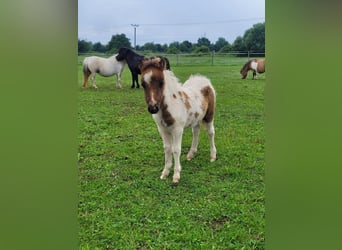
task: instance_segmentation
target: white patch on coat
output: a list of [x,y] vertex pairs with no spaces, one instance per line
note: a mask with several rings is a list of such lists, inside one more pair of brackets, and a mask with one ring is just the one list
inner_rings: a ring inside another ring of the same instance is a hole
[[152,71],[149,72],[145,74],[144,75],[144,79],[145,83],[150,84],[152,75]]
[[257,67],[258,63],[254,61],[252,61],[251,64],[251,68],[256,71],[257,71]]

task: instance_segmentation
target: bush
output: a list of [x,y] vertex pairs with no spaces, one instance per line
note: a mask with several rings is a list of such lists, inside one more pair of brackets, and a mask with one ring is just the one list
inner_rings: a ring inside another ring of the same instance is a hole
[[196,54],[203,53],[210,53],[210,51],[209,47],[208,47],[204,45],[201,46],[196,48],[196,49],[192,52]]

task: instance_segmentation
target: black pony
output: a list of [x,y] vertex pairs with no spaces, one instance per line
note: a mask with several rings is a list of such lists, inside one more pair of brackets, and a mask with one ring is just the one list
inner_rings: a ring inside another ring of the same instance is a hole
[[132,76],[132,84],[131,88],[134,88],[136,81],[137,88],[139,88],[138,78],[138,74],[141,74],[139,67],[140,62],[144,59],[144,57],[136,53],[132,50],[128,48],[124,47],[123,47],[121,48],[120,48],[117,56],[116,57],[117,60],[119,61],[126,60],[126,62],[131,72]]
[[[123,47],[119,49],[118,54],[115,58],[119,61],[126,60],[126,62],[131,72],[132,76],[132,84],[131,88],[134,88],[136,82],[136,88],[139,88],[138,77],[138,75],[142,73],[141,72],[139,66],[139,65],[145,58],[132,50],[129,48]],[[170,65],[168,59],[165,57],[158,57],[160,58],[166,62],[166,69],[170,70]]]

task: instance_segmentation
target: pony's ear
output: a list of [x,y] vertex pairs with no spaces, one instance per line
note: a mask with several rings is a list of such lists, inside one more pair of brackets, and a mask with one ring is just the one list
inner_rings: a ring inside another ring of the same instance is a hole
[[167,68],[167,64],[165,58],[161,57],[160,58],[160,63],[159,63],[162,69],[165,70]]
[[152,59],[151,57],[151,62],[156,65],[156,66],[162,70],[166,69],[166,62],[164,58],[162,57],[153,57]]

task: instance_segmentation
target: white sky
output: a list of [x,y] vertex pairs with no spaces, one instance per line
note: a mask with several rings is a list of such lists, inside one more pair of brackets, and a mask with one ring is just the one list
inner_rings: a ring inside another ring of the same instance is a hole
[[138,24],[139,26],[136,30],[136,41],[137,45],[142,45],[148,42],[152,42],[162,44],[169,44],[175,41],[182,42],[187,40],[193,43],[197,42],[198,38],[205,37],[209,39],[211,43],[215,43],[219,37],[225,38],[228,42],[233,43],[237,36],[242,36],[246,30],[250,28],[255,24],[265,21],[265,0],[171,0],[167,1],[159,0],[78,0],[78,38],[93,42],[100,42],[104,45],[108,43],[113,35],[124,33],[134,46],[134,29],[130,24]]

